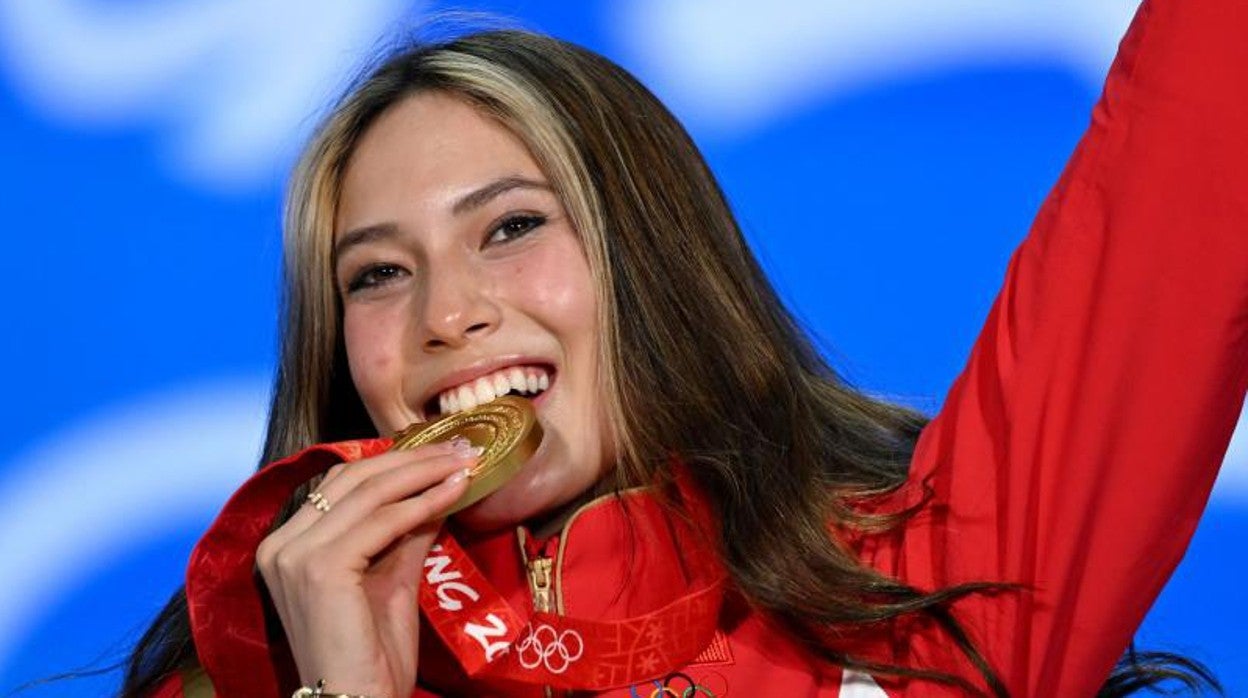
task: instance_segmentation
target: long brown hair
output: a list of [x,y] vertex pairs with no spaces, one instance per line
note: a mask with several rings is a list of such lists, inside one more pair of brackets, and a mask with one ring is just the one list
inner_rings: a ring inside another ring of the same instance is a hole
[[[979,670],[989,692],[1004,696],[1004,687],[946,610],[949,601],[990,585],[968,585],[925,594],[864,567],[828,531],[890,528],[906,515],[866,516],[856,513],[854,500],[891,491],[904,482],[915,441],[926,420],[921,414],[868,397],[840,380],[781,302],[749,250],[720,188],[688,134],[660,102],[627,72],[599,55],[555,39],[518,31],[490,31],[404,51],[379,64],[352,89],[314,136],[293,178],[288,202],[285,318],[282,348],[264,456],[265,463],[318,442],[375,435],[347,373],[331,267],[332,228],[342,174],[356,142],[382,112],[406,97],[432,89],[456,96],[503,124],[525,143],[546,174],[579,233],[598,287],[603,398],[618,442],[619,463],[609,476],[613,486],[670,485],[670,455],[677,452],[714,508],[721,559],[738,593],[831,662],[851,668],[968,684],[931,668],[891,666],[853,655],[828,642],[827,628],[871,626],[912,613],[937,621]],[[163,674],[195,664],[181,591],[136,650],[123,695],[142,696]]]

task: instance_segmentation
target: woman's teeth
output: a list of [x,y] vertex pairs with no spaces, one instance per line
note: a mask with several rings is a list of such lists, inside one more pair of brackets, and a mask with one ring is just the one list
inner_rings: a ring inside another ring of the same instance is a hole
[[438,396],[439,414],[446,415],[470,409],[514,391],[526,395],[536,395],[549,388],[549,374],[544,369],[533,367],[513,367],[497,371],[456,387],[444,391]]

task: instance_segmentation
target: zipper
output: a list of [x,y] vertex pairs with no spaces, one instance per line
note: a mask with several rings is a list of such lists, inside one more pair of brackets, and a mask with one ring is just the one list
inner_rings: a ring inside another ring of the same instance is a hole
[[[541,542],[533,538],[524,526],[518,526],[516,530],[521,560],[525,568],[534,612],[563,614],[562,580],[565,546],[568,531],[572,522],[583,512],[601,502],[624,493],[641,492],[647,489],[639,487],[626,489],[621,493],[610,493],[601,495],[578,507],[563,524],[558,534]],[[546,698],[555,698],[556,692],[551,686],[542,686]],[[559,694],[569,698],[575,695],[576,691],[568,690]],[[555,577],[559,577],[558,585]]]
[[522,559],[526,569],[534,613],[558,613],[558,601],[555,597],[553,573],[556,558],[551,554],[553,549],[558,549],[560,537],[553,537],[541,542],[531,537],[523,527],[518,529]]
[[[547,540],[544,545],[530,537],[526,529],[519,527],[518,532],[521,554],[526,570],[534,612],[545,613],[555,612],[556,606],[552,572],[555,560],[550,555],[551,547],[558,544],[554,538]],[[545,698],[554,698],[555,692],[551,686],[542,686]]]
[[541,613],[550,613],[553,607],[552,578],[551,573],[553,566],[553,560],[549,557],[534,557],[528,561],[528,576],[534,611]]

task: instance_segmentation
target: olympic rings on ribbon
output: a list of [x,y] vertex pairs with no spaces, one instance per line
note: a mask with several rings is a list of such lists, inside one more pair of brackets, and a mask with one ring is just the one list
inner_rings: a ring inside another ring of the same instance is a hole
[[664,679],[663,684],[665,686],[671,687],[674,680],[682,680],[687,683],[689,687],[696,686],[697,682],[693,680],[690,676],[682,672],[673,672]]
[[[679,698],[694,698],[699,691],[704,695],[710,698],[716,698],[715,694],[705,686],[701,685],[688,675],[681,672],[674,672],[666,677],[664,684],[671,691],[671,684],[674,679],[681,679],[689,685],[679,694]],[[676,695],[673,690],[672,695]]]
[[[696,682],[686,674],[679,672],[675,672],[668,675],[663,682],[656,680],[651,681],[655,687],[648,697],[638,693],[636,684],[629,687],[629,698],[660,698],[664,697],[677,698],[695,698],[700,693],[708,698],[716,698],[716,694],[711,689]],[[670,685],[674,679],[681,679],[689,684],[683,691],[678,691]]]
[[584,643],[579,633],[571,629],[564,630],[560,633],[550,626],[543,623],[535,627],[530,625],[527,634],[516,646],[518,660],[522,667],[531,670],[543,665],[547,671],[553,674],[563,674],[571,664],[582,657],[584,650]]

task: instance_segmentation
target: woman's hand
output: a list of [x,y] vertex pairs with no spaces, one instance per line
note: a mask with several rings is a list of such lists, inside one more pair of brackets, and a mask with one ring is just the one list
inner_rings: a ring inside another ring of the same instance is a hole
[[417,598],[425,558],[447,510],[467,489],[467,471],[479,453],[465,439],[382,455],[330,469],[318,489],[330,509],[324,512],[309,503],[263,541],[257,551],[258,566],[277,609],[304,685],[324,679],[327,690],[385,698],[407,698],[416,681],[419,620]]

